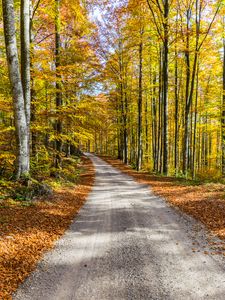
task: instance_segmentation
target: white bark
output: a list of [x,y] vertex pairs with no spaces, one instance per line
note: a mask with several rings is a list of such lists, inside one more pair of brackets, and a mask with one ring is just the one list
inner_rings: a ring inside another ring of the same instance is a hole
[[2,0],[3,13],[4,29],[7,59],[8,64],[9,76],[10,81],[12,90],[14,110],[15,126],[16,131],[17,151],[17,178],[28,175],[29,171],[29,160],[28,137],[28,128],[27,124],[25,107],[24,98],[19,65],[17,45],[16,38],[15,19],[14,12],[14,0]]
[[25,107],[26,118],[28,130],[28,149],[29,151],[29,146],[30,134],[29,130],[30,126],[30,122],[31,100],[31,90],[30,86],[31,82],[30,67],[30,0],[21,0],[21,74],[22,82]]
[[25,107],[27,122],[28,127],[30,123],[30,0],[21,0],[21,73],[23,90],[24,94]]

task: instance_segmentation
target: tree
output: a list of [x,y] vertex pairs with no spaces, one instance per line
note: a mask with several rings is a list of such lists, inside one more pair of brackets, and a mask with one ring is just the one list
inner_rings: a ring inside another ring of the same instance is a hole
[[28,148],[29,140],[29,131],[26,116],[26,110],[24,98],[23,88],[20,71],[18,56],[17,44],[16,37],[15,20],[14,9],[14,0],[2,0],[4,27],[5,42],[9,74],[9,77],[11,84],[13,99],[14,110],[15,126],[16,130],[15,132],[16,136],[17,148],[17,159],[16,178],[27,177],[29,173],[29,146]]
[[[222,174],[225,175],[225,37],[223,37],[223,83],[222,100],[222,110],[221,114],[222,116],[221,120],[222,128]],[[224,30],[225,19],[223,16],[223,28]]]
[[138,135],[137,139],[138,139],[137,145],[138,143],[137,158],[137,168],[138,172],[141,168],[142,166],[142,150],[143,152],[142,145],[142,115],[143,97],[142,98],[143,90],[143,39],[144,29],[142,28],[140,28],[140,34],[139,53],[139,76],[138,95]]
[[56,104],[56,112],[57,114],[55,128],[56,126],[56,152],[55,163],[55,167],[58,168],[60,167],[61,163],[60,153],[62,152],[62,142],[61,138],[62,130],[62,122],[60,118],[60,109],[62,105],[62,101],[61,82],[61,77],[59,67],[60,69],[60,51],[61,47],[60,34],[61,23],[60,18],[60,0],[55,0],[55,11],[56,9],[55,16],[55,59],[56,81],[56,94],[55,98]]
[[20,35],[21,39],[21,75],[23,91],[25,109],[28,134],[28,150],[29,152],[30,144],[30,128],[31,94],[31,90],[30,86],[31,84],[30,61],[30,40],[31,42],[30,33],[30,0],[21,0],[21,31]]
[[[210,3],[206,1],[190,0],[171,2],[154,0],[140,1],[129,0],[127,4],[122,2],[116,6],[107,3],[103,20],[109,24],[107,34],[102,28],[106,26],[98,23],[101,33],[100,45],[105,36],[104,46],[101,46],[105,64],[104,76],[110,95],[118,95],[121,90],[122,97],[109,97],[110,101],[116,102],[116,116],[117,126],[118,157],[124,159],[122,149],[128,148],[129,162],[137,168],[141,157],[143,166],[155,172],[174,174],[195,177],[200,173],[213,168],[214,173],[221,163],[220,152],[220,125],[221,119],[219,115],[220,107],[219,89],[215,89],[220,83],[221,70],[217,71],[215,65],[221,64],[220,45],[215,34],[208,34],[221,32],[220,25],[215,22],[222,1]],[[140,47],[138,15],[144,24],[144,33],[142,39],[142,47]],[[116,18],[120,18],[120,22],[111,31],[111,25]],[[118,52],[118,36],[114,33],[118,31],[121,42]],[[122,136],[125,131],[128,143]],[[214,53],[209,60],[208,52]],[[128,110],[123,109],[127,106],[122,104],[128,103]],[[125,76],[119,76],[126,69]],[[122,60],[118,54],[122,52]],[[119,89],[119,83],[123,88]],[[121,117],[125,115],[125,121]]]
[[[16,151],[24,145],[24,139],[20,132],[26,132],[25,140],[29,143],[29,74],[29,51],[31,55],[31,86],[32,110],[31,131],[32,141],[31,174],[41,171],[43,164],[54,175],[55,167],[59,168],[64,158],[79,152],[78,148],[85,145],[89,149],[105,154],[115,155],[138,170],[143,168],[156,173],[189,176],[193,178],[219,173],[224,167],[224,108],[221,104],[224,100],[224,63],[221,55],[223,31],[221,20],[224,13],[219,11],[222,1],[190,0],[181,1],[141,0],[120,1],[113,4],[111,0],[102,1],[36,0],[32,2],[30,17],[30,33],[26,30],[29,26],[29,2],[24,0],[20,2],[15,1],[15,12],[14,26],[21,29],[17,33],[17,40],[21,42],[21,66],[17,56],[13,56],[13,76],[11,81],[14,85],[14,113],[9,97],[10,92],[4,48],[2,19],[0,17],[0,133],[2,138],[0,142],[0,175],[12,172]],[[10,44],[6,52],[13,51],[17,54],[16,44]],[[89,16],[93,6],[97,9],[98,14]],[[16,126],[17,142],[14,137],[14,121]],[[8,59],[12,71],[12,61]]]
[[[163,147],[163,162],[162,171],[166,176],[168,172],[168,113],[168,75],[169,77],[168,70],[168,66],[169,44],[169,0],[162,1],[154,0],[147,0],[148,6],[153,17],[154,22],[158,35],[161,40],[163,45],[162,62],[162,101],[163,115],[162,113],[163,120],[162,133],[163,141],[162,139]],[[157,8],[154,11],[154,5]]]

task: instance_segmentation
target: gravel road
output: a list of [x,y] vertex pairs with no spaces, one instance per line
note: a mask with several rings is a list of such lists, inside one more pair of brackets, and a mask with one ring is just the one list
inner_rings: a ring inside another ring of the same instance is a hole
[[[154,195],[147,186],[140,184],[95,156],[89,155],[96,167],[96,181],[92,192],[89,196],[88,200],[65,235],[57,242],[55,248],[51,252],[47,253],[36,269],[18,290],[12,299],[19,300],[72,300],[141,299],[145,300],[150,299],[180,300],[197,299],[225,299],[225,267],[223,262],[209,255],[204,254],[205,241],[201,235],[194,238],[193,227],[197,225],[193,220],[182,216],[179,212],[172,208],[162,199]],[[193,242],[198,245],[195,254],[192,250]]]

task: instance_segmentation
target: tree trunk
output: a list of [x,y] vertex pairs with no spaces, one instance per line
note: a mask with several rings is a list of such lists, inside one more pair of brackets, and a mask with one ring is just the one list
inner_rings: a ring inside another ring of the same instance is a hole
[[222,104],[221,120],[222,130],[222,174],[224,177],[225,173],[225,37],[223,40],[223,87]]
[[[199,8],[198,7],[198,1],[196,1],[196,14],[195,19],[196,27],[195,48],[194,60],[193,63],[192,72],[191,74],[190,68],[190,64],[189,43],[189,35],[187,35],[186,56],[187,69],[186,96],[185,117],[185,122],[183,150],[183,173],[187,175],[188,161],[188,149],[189,127],[189,123],[188,125],[189,120],[190,108],[191,108],[194,91],[196,74],[197,67],[199,54],[199,51],[202,44],[199,46],[200,24],[200,20],[201,12]],[[190,28],[191,9],[189,8],[187,12],[187,32],[189,32]]]
[[162,149],[162,145],[161,141],[162,131],[161,132],[162,124],[162,50],[160,46],[159,57],[159,80],[158,99],[158,127],[157,132],[158,130],[157,139],[157,171],[160,172],[161,170],[161,165]]
[[[35,123],[36,119],[36,110],[35,99],[36,93],[34,85],[33,66],[34,51],[33,38],[33,13],[34,13],[33,9],[32,1],[30,0],[30,16],[29,31],[30,45],[30,58],[29,56],[30,64],[30,100],[31,110],[30,121],[32,125]],[[37,142],[38,138],[37,133],[35,130],[31,130],[30,135],[30,139],[32,155],[34,157],[36,157],[37,151]]]
[[14,114],[15,124],[15,128],[17,147],[17,164],[16,175],[17,179],[23,177],[27,177],[29,173],[29,148],[28,150],[29,132],[26,117],[26,110],[20,71],[18,56],[17,44],[16,37],[15,20],[14,9],[14,0],[2,0],[3,13],[4,27],[6,50],[9,73],[9,77],[11,85],[13,98]]
[[128,129],[127,118],[128,106],[128,102],[127,95],[126,91],[125,91],[124,108],[124,130],[123,128],[124,132],[124,163],[127,164],[128,164]]
[[197,131],[197,127],[198,103],[198,96],[199,78],[199,65],[197,69],[196,82],[196,87],[195,104],[194,121],[194,128],[193,145],[192,163],[192,179],[196,178],[195,177],[196,171],[196,147],[197,143],[196,139]]
[[157,149],[157,114],[156,97],[156,74],[154,74],[153,83],[153,90],[152,107],[152,131],[153,155],[153,170],[156,171],[157,171],[158,158],[157,157],[158,154]]
[[179,150],[178,143],[178,136],[179,122],[178,124],[179,118],[178,114],[179,110],[179,102],[178,85],[178,70],[177,53],[177,49],[175,52],[175,90],[175,106],[174,123],[175,129],[174,146],[174,161],[175,175],[177,175],[178,167],[178,148]]
[[163,75],[162,73],[163,79],[163,172],[166,176],[168,173],[168,56],[169,52],[168,45],[168,26],[169,6],[169,1],[165,0],[164,7],[164,24],[163,22],[164,30],[163,53]]
[[58,168],[61,166],[61,161],[62,143],[60,135],[61,135],[62,131],[62,122],[60,119],[60,111],[59,111],[62,105],[62,101],[61,82],[61,76],[59,72],[60,62],[60,50],[61,46],[60,37],[60,0],[55,0],[56,11],[55,24],[55,57],[56,77],[56,112],[57,116],[56,127],[56,133],[57,137],[56,142],[56,152],[55,163],[55,167]]
[[30,85],[31,78],[30,73],[30,0],[21,0],[21,75],[23,90],[25,106],[25,108],[27,123],[29,129],[30,121],[31,92]]
[[190,69],[190,48],[189,50],[190,44],[190,36],[189,38],[190,30],[190,26],[191,12],[190,8],[188,8],[186,14],[187,21],[186,26],[187,35],[186,38],[185,61],[186,59],[186,78],[185,97],[185,104],[184,123],[184,128],[183,147],[183,165],[182,170],[183,168],[183,174],[187,174],[187,166],[188,148],[188,129],[189,109],[188,111],[189,103],[188,105],[189,98],[190,78],[191,74]]
[[138,171],[141,169],[142,165],[142,97],[142,80],[143,75],[142,71],[143,63],[143,39],[142,41],[143,34],[143,30],[141,30],[141,39],[139,47],[139,87],[138,106],[138,136],[137,161],[137,165],[136,167]]

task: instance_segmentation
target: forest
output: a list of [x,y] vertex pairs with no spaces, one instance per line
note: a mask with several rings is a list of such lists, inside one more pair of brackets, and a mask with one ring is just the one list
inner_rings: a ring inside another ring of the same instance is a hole
[[142,0],[138,1],[116,1],[113,6],[109,1],[75,1],[57,0],[30,1],[2,1],[0,25],[0,62],[0,128],[1,132],[0,155],[0,173],[2,178],[12,177],[17,179],[51,169],[53,173],[60,169],[61,159],[84,150],[117,157],[138,170],[143,168],[152,172],[175,176],[183,176],[189,178],[203,178],[207,176],[218,179],[225,173],[224,93],[225,85],[225,73],[224,4],[222,0],[216,1],[197,0],[173,1]]
[[130,163],[138,170],[144,168],[150,171],[163,174],[196,178],[212,177],[218,179],[224,172],[224,83],[225,79],[224,56],[224,5],[222,1],[152,1],[131,1],[104,16],[100,22],[101,55],[105,64],[105,76],[108,93],[109,104],[114,113],[114,117],[110,131],[106,129],[106,137],[100,133],[95,146],[95,151],[116,155],[126,163]]
[[[169,277],[178,274],[179,279],[171,280],[165,289],[173,282],[183,281],[177,292],[176,284],[168,294],[174,299],[224,299],[224,274],[210,255],[225,255],[225,37],[225,0],[1,0],[0,9],[0,299],[12,299],[12,294],[34,269],[45,252],[53,248],[56,242],[73,223],[65,248],[59,251],[65,257],[53,264],[57,270],[52,275],[50,285],[58,271],[57,266],[63,264],[68,279],[75,272],[73,279],[88,285],[80,291],[83,296],[79,298],[70,286],[56,288],[41,288],[28,299],[150,299],[169,299],[165,296],[153,296],[154,288],[143,296],[147,285],[142,287],[144,281],[171,273],[155,285],[162,287]],[[191,219],[187,219],[185,224],[170,207],[178,207],[181,214],[191,216],[206,227],[211,234],[204,246],[198,239],[197,228],[202,227]],[[110,287],[114,283],[116,288],[110,288],[110,297],[95,295],[98,285],[102,293],[101,275]],[[157,274],[143,277],[147,265],[154,266],[151,271],[160,269]],[[129,282],[129,289],[125,287],[127,298],[115,293],[120,293],[119,282],[123,291],[123,284]],[[74,218],[87,199],[88,204],[79,215],[78,226]],[[68,286],[71,281],[64,278],[56,280]],[[97,268],[89,272],[89,261]],[[110,265],[109,278],[103,273]],[[191,285],[186,287],[185,276],[191,281]],[[24,294],[14,300],[27,299]],[[194,236],[194,241],[187,235],[187,231]],[[221,283],[217,294],[218,282]],[[63,294],[67,290],[68,298]],[[222,240],[214,240],[212,236]]]

